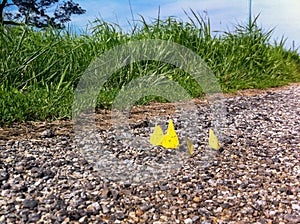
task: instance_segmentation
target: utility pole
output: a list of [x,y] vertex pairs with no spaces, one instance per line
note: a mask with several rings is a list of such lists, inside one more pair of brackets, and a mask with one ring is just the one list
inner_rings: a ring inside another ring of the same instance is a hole
[[251,24],[252,20],[252,0],[249,0],[249,26]]

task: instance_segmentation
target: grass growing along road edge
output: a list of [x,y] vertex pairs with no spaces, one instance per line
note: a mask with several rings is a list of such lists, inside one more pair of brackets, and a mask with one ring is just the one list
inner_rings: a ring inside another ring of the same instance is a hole
[[[205,19],[191,10],[190,22],[186,22],[170,17],[164,20],[158,19],[148,23],[141,16],[141,21],[133,27],[131,33],[126,33],[116,24],[111,24],[101,20],[96,20],[93,25],[90,36],[86,33],[77,35],[69,31],[61,31],[50,29],[37,31],[29,27],[0,27],[1,58],[0,67],[0,125],[20,121],[54,119],[66,117],[71,118],[74,90],[81,75],[93,60],[108,50],[132,40],[156,39],[169,40],[185,46],[195,52],[206,62],[218,79],[223,92],[234,92],[238,90],[253,88],[263,89],[300,81],[300,57],[295,50],[285,50],[284,45],[284,39],[271,45],[270,41],[273,30],[265,31],[257,25],[258,16],[249,24],[243,25],[237,24],[234,32],[224,32],[217,36],[212,35],[209,19]],[[132,80],[142,76],[153,74],[164,76],[176,81],[188,91],[192,97],[199,97],[203,96],[202,90],[192,77],[173,66],[159,62],[148,61],[137,63],[133,63],[122,68],[111,77],[99,94],[97,106],[101,108],[110,108],[119,90]],[[139,100],[137,103],[144,104],[150,101],[165,101],[165,99],[151,96]]]

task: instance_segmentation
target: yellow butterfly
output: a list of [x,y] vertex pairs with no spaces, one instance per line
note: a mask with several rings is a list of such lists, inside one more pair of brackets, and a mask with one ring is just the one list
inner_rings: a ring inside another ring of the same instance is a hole
[[219,150],[221,148],[218,140],[212,129],[209,129],[209,144],[212,149]]
[[150,137],[150,143],[153,145],[157,146],[161,145],[162,142],[164,137],[164,134],[160,126],[158,125],[156,125],[154,129],[154,131],[152,135]]
[[178,148],[179,146],[179,140],[177,135],[175,131],[174,125],[172,120],[170,118],[166,135],[165,135],[161,144],[164,148]]
[[179,146],[179,140],[177,135],[175,131],[174,125],[172,120],[170,118],[166,135],[163,135],[163,132],[160,126],[158,125],[156,125],[153,133],[150,137],[150,143],[153,145],[158,146],[162,146],[165,148],[178,148]]
[[194,153],[194,146],[191,140],[187,137],[186,138],[187,148],[190,155],[192,156]]

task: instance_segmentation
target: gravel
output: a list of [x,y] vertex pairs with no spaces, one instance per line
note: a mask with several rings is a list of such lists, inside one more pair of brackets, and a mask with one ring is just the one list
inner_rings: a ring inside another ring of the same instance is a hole
[[[75,134],[70,128],[60,133],[60,127],[47,126],[28,137],[7,136],[0,141],[0,223],[157,223],[200,223],[204,224],[215,223],[300,223],[300,100],[300,85],[293,85],[276,91],[267,91],[258,95],[227,97],[224,102],[226,106],[226,125],[219,131],[220,141],[224,149],[221,153],[209,149],[207,142],[208,129],[215,125],[211,119],[209,105],[204,103],[197,104],[197,112],[186,116],[178,111],[174,114],[145,118],[131,126],[131,134],[138,140],[133,145],[126,136],[122,138],[114,128],[99,130],[96,135],[101,146],[92,150],[85,144],[78,144]],[[186,134],[191,138],[195,146],[195,156],[189,157],[183,144],[179,150],[168,150],[152,146],[146,141],[155,123],[159,122],[165,129],[168,119],[172,117],[181,142]],[[105,150],[108,162],[114,161],[116,165],[109,168],[96,166]],[[152,171],[130,169],[130,166],[144,168],[145,163],[155,166]],[[140,183],[135,181],[134,175],[139,177]],[[149,175],[154,171],[156,179]],[[121,175],[116,175],[117,170]],[[5,133],[4,127],[1,132]]]

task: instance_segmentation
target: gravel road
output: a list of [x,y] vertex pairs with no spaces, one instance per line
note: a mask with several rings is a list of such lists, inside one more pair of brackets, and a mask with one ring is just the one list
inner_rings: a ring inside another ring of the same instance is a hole
[[[195,147],[195,155],[184,159],[181,167],[170,172],[156,181],[138,184],[127,182],[118,182],[110,181],[108,176],[101,175],[76,146],[72,126],[59,123],[35,126],[31,124],[15,124],[11,127],[0,128],[0,143],[0,223],[169,223],[201,223],[205,224],[214,223],[300,223],[300,89],[300,84],[294,84],[285,88],[257,93],[227,97],[225,101],[227,116],[225,131],[226,137],[222,141],[224,152],[210,151],[205,144],[210,123],[207,119],[208,105],[204,103],[197,105],[202,132],[190,135]],[[145,159],[139,150],[137,154],[126,154],[130,149],[122,142],[115,143],[109,135],[116,135],[108,128],[99,132],[107,142],[106,147],[114,152],[122,151],[130,158]],[[139,119],[144,125],[137,125],[133,127],[138,136],[149,134],[148,119]],[[176,130],[185,125],[176,114],[164,116],[173,118]],[[148,145],[149,152],[165,153],[169,151]]]

